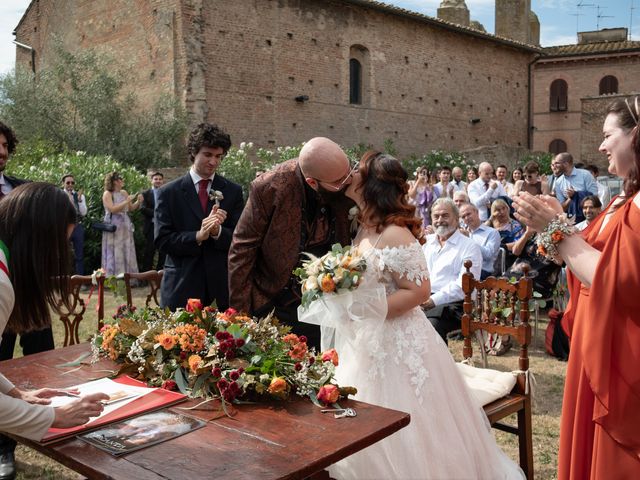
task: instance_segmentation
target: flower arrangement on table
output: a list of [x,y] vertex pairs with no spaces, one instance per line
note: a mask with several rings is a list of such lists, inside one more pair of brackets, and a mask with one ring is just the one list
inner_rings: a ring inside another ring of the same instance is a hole
[[303,262],[302,266],[294,270],[294,275],[300,278],[302,294],[301,304],[303,308],[308,308],[313,301],[320,299],[323,295],[354,290],[361,284],[366,267],[366,261],[356,247],[348,246],[343,247],[339,244],[333,244],[331,251],[320,257],[304,252],[309,259]]
[[259,320],[239,313],[231,308],[222,313],[211,307],[204,307],[198,299],[189,299],[186,308],[172,312],[156,308],[130,309],[125,305],[121,306],[111,322],[105,325],[92,341],[93,357],[106,356],[122,364],[117,374],[127,373],[137,375],[151,386],[180,391],[193,397],[220,398],[225,409],[225,402],[266,399],[285,399],[294,394],[310,398],[314,403],[332,404],[340,397],[356,393],[354,388],[340,388],[332,382],[338,361],[337,352],[332,349],[317,355],[307,344],[305,337],[292,334],[289,327],[280,325],[273,314]]

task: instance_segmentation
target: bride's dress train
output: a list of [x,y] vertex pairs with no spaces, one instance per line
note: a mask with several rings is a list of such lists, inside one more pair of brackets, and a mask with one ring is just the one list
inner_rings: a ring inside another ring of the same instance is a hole
[[[353,293],[353,304],[346,308],[350,319],[346,329],[338,328],[336,341],[340,359],[336,377],[340,385],[352,385],[358,388],[357,400],[411,413],[411,424],[393,435],[330,467],[331,476],[340,479],[501,479],[525,478],[522,471],[496,444],[484,412],[476,405],[461,377],[447,347],[418,306],[396,318],[384,320],[386,312],[386,296],[397,290],[391,275],[391,270],[412,281],[419,282],[428,278],[427,265],[418,242],[407,246],[368,250],[364,285]],[[383,292],[384,312],[362,316],[362,311],[371,311],[374,301],[358,299],[373,287]]]

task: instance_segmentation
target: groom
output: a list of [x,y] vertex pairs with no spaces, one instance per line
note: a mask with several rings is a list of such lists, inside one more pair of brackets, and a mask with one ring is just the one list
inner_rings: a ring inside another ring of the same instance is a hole
[[307,142],[302,149],[298,158],[287,161],[264,173],[251,184],[249,199],[235,230],[229,253],[229,273],[230,305],[238,310],[262,317],[273,310],[280,321],[291,326],[295,334],[307,336],[309,346],[320,347],[320,327],[297,322],[297,308],[300,303],[300,286],[291,273],[300,264],[302,251],[320,256],[328,252],[334,243],[349,244],[351,240],[349,228],[348,211],[354,204],[344,196],[344,190],[350,184],[354,170],[346,155],[337,144],[326,138],[316,137]]

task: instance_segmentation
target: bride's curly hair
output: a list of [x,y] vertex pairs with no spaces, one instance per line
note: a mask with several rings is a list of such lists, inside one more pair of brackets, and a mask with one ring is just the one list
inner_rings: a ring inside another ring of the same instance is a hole
[[397,159],[387,154],[374,151],[367,151],[360,160],[359,169],[361,180],[360,190],[366,207],[360,214],[360,221],[370,226],[376,226],[376,231],[381,232],[383,227],[394,224],[403,227],[407,227],[418,241],[422,244],[425,242],[421,219],[415,216],[415,207],[409,204],[407,198],[408,186],[408,174]]

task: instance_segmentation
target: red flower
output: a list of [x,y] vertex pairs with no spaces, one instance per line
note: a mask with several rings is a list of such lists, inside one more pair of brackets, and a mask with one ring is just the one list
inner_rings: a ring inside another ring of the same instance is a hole
[[203,309],[203,305],[200,299],[189,298],[187,301],[186,309],[185,310],[192,313],[196,311],[196,310],[200,311]]
[[321,387],[317,395],[318,400],[326,404],[327,405],[335,403],[339,397],[339,390],[335,385],[329,384]]
[[234,381],[235,382],[231,382],[229,386],[229,390],[234,394],[234,396],[238,394],[240,392],[240,388],[238,384]]
[[235,340],[236,347],[237,346],[239,348],[243,347],[245,344],[245,340],[243,338],[239,338]]
[[300,336],[299,337],[299,341],[305,343],[307,343],[307,337],[303,335],[302,335]]
[[162,383],[161,388],[164,389],[172,391],[176,391],[177,389],[177,385],[175,381],[171,380],[166,380]]
[[187,356],[187,353],[183,351],[181,351],[180,354],[180,358],[181,360],[185,360]]
[[229,385],[229,383],[226,379],[222,378],[217,383],[217,385],[219,389],[221,392],[227,389]]
[[238,372],[237,371],[233,371],[229,373],[229,378],[234,381],[238,379],[240,376]]
[[239,374],[245,373],[243,372],[245,371],[243,367],[239,367],[241,368],[237,368],[239,369],[237,370]]
[[338,366],[339,361],[337,351],[333,348],[322,353],[322,361],[325,362],[329,361],[333,363],[336,366]]
[[212,375],[216,378],[220,378],[222,375],[222,371],[220,367],[216,367],[212,369]]
[[315,357],[310,357],[308,360],[309,365],[313,365],[315,362]]
[[224,314],[230,317],[237,314],[239,312],[233,308],[230,307],[226,310],[225,310]]
[[234,352],[230,350],[226,352],[225,357],[227,360],[231,360],[235,358],[235,352]]
[[296,371],[300,371],[302,368],[303,367],[301,363],[300,362],[296,362],[294,366],[294,368]]

